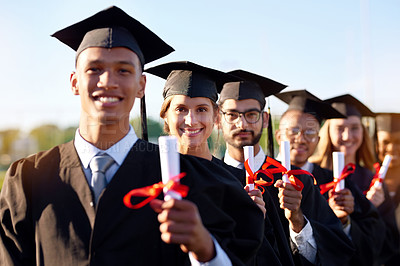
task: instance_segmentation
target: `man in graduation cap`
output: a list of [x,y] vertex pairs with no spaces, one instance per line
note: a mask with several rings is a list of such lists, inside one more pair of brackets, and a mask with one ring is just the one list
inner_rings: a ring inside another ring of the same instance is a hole
[[[234,219],[221,209],[221,203],[228,200],[213,201],[216,195],[190,185],[204,182],[203,166],[189,157],[181,157],[181,169],[187,174],[182,183],[189,184],[190,188],[187,200],[177,200],[161,201],[162,195],[148,205],[136,210],[128,209],[123,202],[124,196],[133,189],[149,186],[161,182],[160,161],[158,147],[138,138],[129,123],[129,114],[136,98],[141,98],[144,94],[146,79],[142,73],[143,65],[168,54],[174,50],[151,31],[117,7],[111,7],[52,35],[76,51],[76,71],[72,73],[70,81],[73,94],[81,96],[81,113],[79,126],[74,140],[13,163],[6,175],[0,198],[0,257],[2,265],[186,265],[193,263],[208,263],[212,265],[240,265],[242,260],[255,254],[261,240],[259,236],[252,238],[244,233],[245,225],[234,235],[232,228],[239,226]],[[245,193],[246,200],[238,205],[260,213]],[[222,195],[230,190],[237,191],[227,182]],[[201,220],[207,221],[207,226]]]
[[[313,184],[313,180],[308,176],[302,175],[298,178],[304,183],[303,191],[298,191],[290,184],[283,183],[281,174],[275,174],[273,179],[277,180],[274,186],[268,186],[267,189],[272,197],[273,202],[265,207],[274,207],[278,210],[286,235],[286,240],[290,243],[296,264],[312,264],[335,265],[348,263],[353,253],[352,245],[343,232],[340,223],[318,190]],[[227,148],[224,158],[225,163],[242,169],[244,160],[243,146],[254,145],[254,163],[255,169],[260,169],[266,160],[266,156],[260,146],[259,141],[263,129],[268,126],[268,117],[264,110],[266,97],[279,92],[286,87],[279,83],[251,73],[240,70],[231,73],[244,79],[246,81],[226,83],[221,92],[219,103],[222,112],[221,125]],[[258,112],[260,117],[249,116],[248,114]],[[340,257],[332,256],[340,253]]]
[[[391,155],[392,157],[384,182],[387,186],[390,198],[395,208],[395,216],[398,230],[400,231],[400,165],[400,113],[376,113],[375,121],[376,125],[376,151],[379,161],[382,163],[386,155]],[[400,259],[400,250],[396,250],[396,254],[384,265],[397,265]]]
[[[389,191],[389,194],[396,204],[396,207],[400,201],[400,131],[400,113],[377,113],[375,118],[376,124],[376,150],[379,159],[382,163],[386,155],[391,155],[392,157],[386,176],[385,181]],[[400,223],[400,219],[398,223]]]
[[[308,159],[314,152],[317,146],[319,139],[318,135],[320,126],[324,119],[337,118],[345,118],[345,116],[329,105],[323,102],[315,96],[306,90],[298,90],[280,93],[275,96],[288,104],[288,108],[281,117],[280,121],[279,128],[276,132],[276,138],[279,145],[281,141],[285,140],[290,142],[290,159],[292,164],[313,174],[319,186],[333,181],[333,174],[330,170],[321,168],[319,165],[309,162]],[[378,255],[383,243],[385,226],[377,211],[357,187],[356,185],[349,180],[345,180],[345,189],[334,193],[332,189],[324,193],[324,195],[332,209],[343,225],[343,230],[353,242],[356,251],[350,262],[351,265],[368,265],[378,260]]]

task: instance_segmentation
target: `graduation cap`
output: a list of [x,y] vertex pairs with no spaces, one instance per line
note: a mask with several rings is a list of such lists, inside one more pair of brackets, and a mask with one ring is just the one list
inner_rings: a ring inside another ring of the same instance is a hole
[[321,124],[322,120],[326,119],[335,118],[345,118],[347,117],[335,109],[329,104],[324,102],[320,99],[306,90],[293,90],[295,91],[290,91],[277,94],[275,96],[281,100],[289,105],[287,110],[296,110],[313,115],[319,122]]
[[167,44],[155,34],[138,21],[130,16],[121,9],[115,6],[111,7],[101,11],[90,17],[56,32],[52,36],[56,38],[77,52],[76,57],[84,50],[89,47],[102,47],[106,48],[121,47],[125,47],[131,50],[137,54],[142,65],[163,57],[175,50]]
[[[288,86],[275,81],[270,79],[247,71],[241,70],[236,70],[228,72],[228,73],[243,80],[241,81],[225,83],[223,87],[220,96],[220,102],[223,102],[228,99],[240,100],[249,99],[254,99],[258,101],[262,110],[264,109],[266,103],[265,98],[271,95],[278,93]],[[268,108],[268,115],[269,113],[268,123],[269,125],[267,129],[268,137],[268,156],[274,157],[274,152],[272,122],[272,118],[269,105]]]
[[376,113],[376,125],[377,131],[397,132],[399,132],[400,130],[400,113]]
[[324,102],[331,104],[331,106],[341,113],[346,116],[357,116],[361,118],[363,116],[367,116],[374,117],[375,115],[369,108],[357,99],[351,95],[349,94],[339,96],[335,97],[324,100]]
[[177,61],[175,62],[170,62],[146,69],[144,71],[162,78],[167,80],[166,81],[163,92],[164,99],[172,95],[185,95],[191,97],[205,97],[210,99],[216,103],[218,95],[217,93],[221,91],[223,83],[238,79],[223,72],[196,64],[188,61]]
[[254,99],[260,102],[261,108],[264,109],[266,103],[265,98],[271,95],[278,93],[282,90],[287,87],[287,86],[275,81],[265,77],[252,73],[242,70],[229,71],[228,74],[235,76],[241,79],[241,81],[231,82],[224,84],[221,92],[220,99],[220,103],[228,99],[240,100],[249,99]]
[[[141,63],[142,67],[147,63],[151,62],[165,56],[174,51],[172,47],[167,44],[160,38],[150,30],[138,21],[130,16],[121,9],[115,6],[110,7],[101,11],[90,17],[56,32],[52,36],[56,38],[76,51],[76,59],[83,50],[90,47],[102,47],[107,48],[124,47],[129,49],[136,53]],[[141,116],[142,138],[148,141],[145,96],[141,97],[141,109],[140,107]]]

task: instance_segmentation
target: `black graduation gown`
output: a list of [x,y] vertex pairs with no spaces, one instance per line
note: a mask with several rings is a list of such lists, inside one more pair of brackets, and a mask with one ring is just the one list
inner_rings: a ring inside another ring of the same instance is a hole
[[[123,203],[123,196],[134,188],[144,187],[161,181],[161,176],[158,146],[142,140],[138,140],[100,197],[97,208],[93,207],[93,195],[83,173],[80,161],[72,142],[67,143],[18,161],[11,165],[6,177],[0,198],[0,258],[3,265],[189,265],[188,255],[182,252],[178,245],[166,244],[161,240],[157,215],[148,205],[136,210],[129,209]],[[223,173],[206,168],[194,158],[187,156],[181,156],[181,169],[188,174],[181,181],[190,187],[187,199],[196,203],[204,225],[220,244],[235,265],[242,265],[254,256],[260,244],[263,227],[263,215],[238,183],[224,177]],[[246,230],[249,226],[253,231]]]
[[[351,265],[376,265],[378,261],[378,257],[385,237],[385,225],[377,210],[363,194],[357,186],[347,177],[345,180],[345,187],[350,190],[354,198],[354,212],[350,215],[351,223],[350,235],[356,251],[351,261]],[[314,168],[312,173],[317,181],[318,185],[325,184],[333,181],[333,172],[327,169],[321,168],[318,164],[313,164]],[[323,195],[328,201],[328,192]]]
[[[274,206],[269,192],[266,190],[263,196],[266,208],[266,214],[264,230],[264,237],[263,242],[254,260],[248,265],[286,265],[284,266],[294,265],[292,255],[287,238],[282,227],[279,216]],[[244,170],[233,167],[214,157],[213,157],[212,161],[228,170],[230,172],[240,181],[242,186],[246,186],[246,179]]]
[[[400,186],[398,186],[395,193],[394,197],[391,197],[391,199],[394,205],[395,211],[396,220],[398,228],[399,230],[399,223],[398,223],[400,219],[399,218],[400,204],[399,206],[400,200]],[[388,260],[385,264],[387,266],[396,266],[399,264],[400,258],[400,250],[398,250],[395,255]]]
[[[385,197],[384,201],[377,209],[385,223],[386,227],[384,244],[380,253],[380,264],[384,264],[394,256],[399,253],[399,243],[400,239],[395,217],[395,208],[393,202],[391,201],[389,193],[385,184],[383,186]],[[361,191],[365,191],[368,189],[373,178],[373,173],[368,169],[359,165],[356,165],[355,172],[350,176],[348,178],[359,187]]]
[[[341,223],[329,206],[325,199],[320,193],[318,188],[313,183],[313,178],[308,175],[299,175],[298,178],[304,185],[302,192],[301,210],[306,218],[310,221],[312,228],[314,237],[317,244],[317,250],[316,265],[349,265],[351,259],[354,253],[354,248],[351,242],[343,231]],[[273,200],[275,206],[280,216],[283,227],[289,240],[289,223],[285,216],[284,211],[280,207],[278,194],[279,190],[273,186],[266,187]],[[295,265],[310,265],[311,263],[297,252],[292,244],[295,255]],[[282,174],[278,173],[273,175],[275,180],[282,179]],[[300,169],[294,166],[290,166],[294,169]],[[273,165],[268,168],[275,168]]]

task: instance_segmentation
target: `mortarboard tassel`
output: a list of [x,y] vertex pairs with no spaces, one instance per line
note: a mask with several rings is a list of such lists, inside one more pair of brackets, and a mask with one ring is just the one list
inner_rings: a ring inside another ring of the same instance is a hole
[[272,121],[272,117],[270,109],[270,102],[268,97],[268,107],[267,112],[269,117],[268,120],[268,126],[267,130],[268,136],[268,156],[272,158],[274,158],[274,147],[273,134],[273,130],[272,125],[273,127]]
[[145,98],[145,94],[141,99],[140,111],[141,119],[142,138],[142,139],[148,142],[148,135],[147,122],[146,107]]

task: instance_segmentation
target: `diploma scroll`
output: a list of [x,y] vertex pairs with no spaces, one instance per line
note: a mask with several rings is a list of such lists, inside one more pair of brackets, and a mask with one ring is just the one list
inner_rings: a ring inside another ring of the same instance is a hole
[[[344,164],[344,153],[342,152],[334,152],[332,153],[333,159],[333,171],[334,181],[336,181],[340,178],[345,165]],[[345,186],[344,185],[344,180],[340,180],[336,187],[335,188],[335,192],[337,192],[343,190]]]
[[[165,185],[172,178],[180,174],[180,159],[178,151],[178,144],[176,136],[162,136],[158,138],[159,143],[159,147],[161,167],[162,181]],[[168,188],[164,187],[164,200],[168,200],[172,198],[180,200],[182,197],[180,194],[172,190],[168,190]]]
[[[280,149],[280,153],[282,157],[282,165],[289,171],[291,170],[290,155],[290,142],[288,141],[281,141]],[[282,180],[287,183],[290,183],[289,179],[286,173],[282,175]]]
[[[253,173],[255,172],[254,165],[254,146],[245,146],[243,147],[244,151],[244,159],[245,161],[248,160],[248,164],[250,168]],[[255,189],[254,186],[254,182],[253,177],[251,177],[249,173],[246,170],[246,183],[249,187],[249,191],[251,191]]]
[[376,188],[380,188],[382,185],[382,181],[383,181],[385,177],[389,166],[392,159],[392,156],[390,155],[386,155],[383,161],[378,174],[379,180],[377,183],[376,181],[374,185]]

